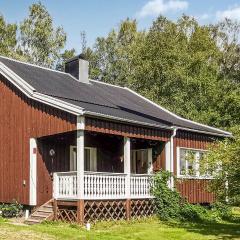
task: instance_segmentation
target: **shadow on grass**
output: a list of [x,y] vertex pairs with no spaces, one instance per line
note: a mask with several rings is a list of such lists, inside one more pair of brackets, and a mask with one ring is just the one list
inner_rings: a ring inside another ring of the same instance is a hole
[[218,223],[214,222],[204,223],[194,223],[184,222],[178,223],[168,222],[167,225],[173,227],[177,228],[175,227],[183,228],[190,232],[201,234],[207,236],[212,235],[216,237],[220,240],[225,240],[240,239],[240,223]]

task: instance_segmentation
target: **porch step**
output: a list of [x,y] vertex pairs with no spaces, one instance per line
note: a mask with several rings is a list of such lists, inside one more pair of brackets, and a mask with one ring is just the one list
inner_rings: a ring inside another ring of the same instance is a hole
[[53,217],[53,201],[52,199],[50,200],[35,210],[25,222],[25,223],[30,225],[37,224],[38,224],[46,220],[51,220]]

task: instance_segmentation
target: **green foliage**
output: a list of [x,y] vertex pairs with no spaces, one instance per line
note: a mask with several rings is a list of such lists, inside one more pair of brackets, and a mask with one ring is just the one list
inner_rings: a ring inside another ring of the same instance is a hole
[[138,31],[136,21],[127,19],[120,24],[119,28],[111,30],[107,37],[97,38],[96,42],[89,59],[91,63],[91,76],[105,82],[130,87],[150,99],[156,102],[170,110],[182,116],[207,124],[219,127],[226,128],[239,124],[240,120],[240,101],[239,68],[240,70],[239,49],[238,32],[240,28],[239,24],[227,20],[215,25],[201,25],[193,18],[184,16],[176,22],[171,21],[164,17],[160,16],[155,20],[150,28],[146,31]]
[[155,201],[157,212],[158,217],[162,220],[175,220],[195,222],[204,222],[202,223],[211,222],[216,222],[224,220],[231,221],[233,220],[233,216],[231,210],[231,209],[228,205],[218,202],[209,207],[205,207],[197,204],[191,204],[183,200],[180,195],[176,190],[172,190],[168,187],[168,183],[170,179],[171,175],[169,172],[164,171],[160,171],[154,178],[154,182],[153,193],[155,197]]
[[205,158],[203,159],[204,163],[202,165],[206,170],[211,172],[214,174],[214,178],[210,187],[216,194],[218,201],[223,202],[228,202],[229,204],[240,205],[240,128],[238,127],[233,129],[234,137],[232,138],[225,139],[211,146],[209,151]]
[[157,209],[157,213],[160,219],[162,220],[166,220],[178,218],[180,213],[180,200],[181,200],[180,196],[176,191],[172,191],[168,186],[168,182],[170,179],[170,173],[166,171],[160,171],[154,178],[154,182],[153,193],[155,197],[155,202]]
[[131,80],[134,75],[132,67],[132,63],[133,57],[136,51],[141,45],[142,41],[144,37],[144,33],[137,31],[137,24],[136,20],[125,19],[127,20],[121,22],[118,31],[112,29],[106,38],[102,37],[97,38],[96,41],[95,46],[89,59],[91,66],[91,70],[90,74],[92,78],[98,79],[106,82],[123,86],[127,86]]
[[0,210],[1,214],[0,214],[3,218],[4,217],[8,218],[15,217],[19,216],[23,208],[23,206],[17,202],[13,202],[15,203],[8,204],[4,204],[0,205]]
[[20,25],[20,39],[19,46],[23,56],[25,57],[28,62],[43,66],[50,67],[54,67],[57,61],[60,57],[60,50],[64,47],[66,40],[66,35],[62,27],[58,27],[54,28],[53,20],[46,8],[39,2],[31,5],[29,9],[29,15]]
[[213,219],[209,211],[206,207],[201,206],[197,204],[198,205],[188,204],[190,203],[186,203],[182,205],[180,212],[180,219],[188,221],[203,222],[212,221]]
[[2,55],[10,57],[14,57],[15,53],[15,50],[17,42],[16,36],[17,34],[17,25],[15,24],[7,24],[3,16],[0,16],[0,37],[1,35],[0,42],[0,55]]
[[211,208],[212,214],[216,219],[220,219],[229,221],[233,220],[233,215],[231,209],[232,208],[228,205],[220,202],[214,202],[216,203],[212,204]]
[[64,64],[66,61],[72,58],[76,55],[76,51],[74,48],[70,50],[65,50],[61,55],[60,53],[60,57],[56,66],[56,69],[60,71],[64,71],[64,66],[65,68]]

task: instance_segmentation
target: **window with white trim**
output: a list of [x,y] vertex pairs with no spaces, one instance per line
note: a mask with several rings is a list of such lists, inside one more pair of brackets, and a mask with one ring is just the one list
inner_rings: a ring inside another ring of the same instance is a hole
[[152,173],[152,148],[147,148],[149,149],[141,149],[131,150],[131,173],[137,174],[141,174]]
[[202,150],[183,148],[178,148],[178,174],[179,176],[194,177],[205,177],[210,175],[208,173],[204,173],[200,174],[201,170],[201,160],[207,152],[206,150]]
[[[89,147],[85,147],[84,150],[84,171],[97,171],[97,148]],[[76,171],[77,169],[77,150],[76,146],[70,146],[70,171]]]

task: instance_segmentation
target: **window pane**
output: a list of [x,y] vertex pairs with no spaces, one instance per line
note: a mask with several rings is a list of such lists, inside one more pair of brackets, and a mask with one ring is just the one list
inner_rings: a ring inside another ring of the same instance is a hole
[[84,149],[84,155],[85,153],[84,160],[84,170],[86,171],[90,171],[90,149]]
[[182,175],[186,175],[186,150],[182,149],[180,149],[180,174]]
[[146,149],[141,149],[137,150],[132,150],[131,159],[131,171],[132,173],[143,174],[147,173],[148,169],[148,150]]
[[188,175],[193,176],[197,175],[196,174],[195,168],[196,160],[196,152],[191,150],[190,150],[188,151],[187,152],[186,158],[187,164],[187,171]]

